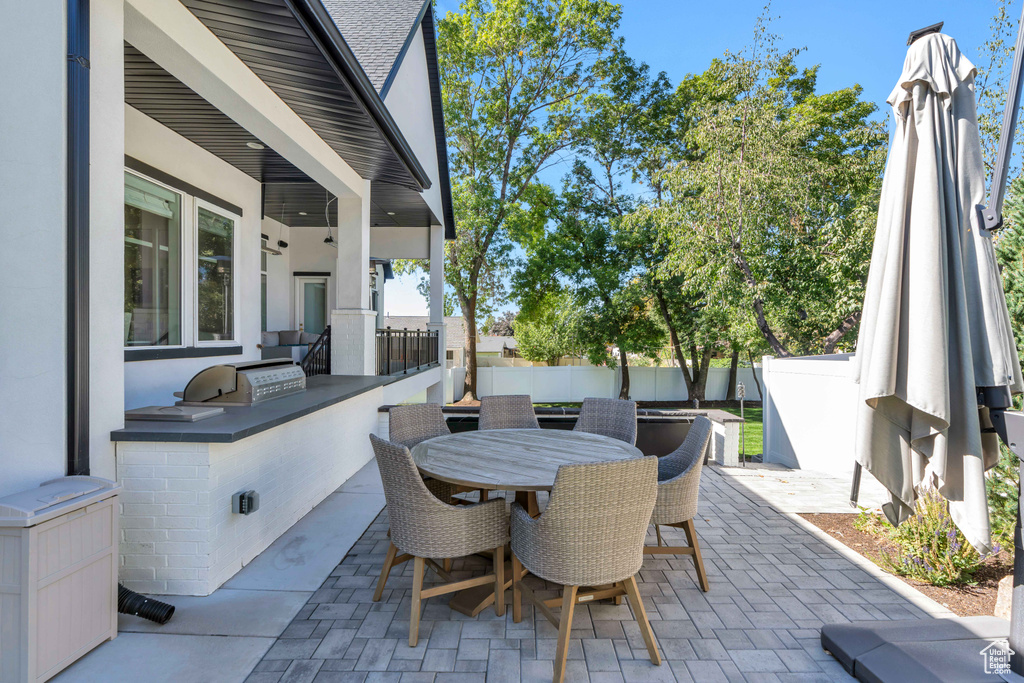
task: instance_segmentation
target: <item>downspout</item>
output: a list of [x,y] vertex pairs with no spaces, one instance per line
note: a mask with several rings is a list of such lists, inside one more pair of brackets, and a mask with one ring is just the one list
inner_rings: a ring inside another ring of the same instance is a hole
[[66,252],[67,275],[66,366],[67,379],[66,394],[67,471],[69,475],[89,474],[89,66],[89,0],[67,0],[67,96],[66,107],[67,129],[67,223]]

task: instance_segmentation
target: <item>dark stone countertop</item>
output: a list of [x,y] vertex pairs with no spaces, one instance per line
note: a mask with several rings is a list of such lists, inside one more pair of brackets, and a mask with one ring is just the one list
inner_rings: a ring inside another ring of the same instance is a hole
[[111,441],[157,442],[232,443],[341,402],[408,376],[359,376],[322,375],[307,378],[307,389],[301,393],[275,399],[249,407],[224,407],[226,413],[192,423],[132,420],[127,421],[124,428],[111,432]]

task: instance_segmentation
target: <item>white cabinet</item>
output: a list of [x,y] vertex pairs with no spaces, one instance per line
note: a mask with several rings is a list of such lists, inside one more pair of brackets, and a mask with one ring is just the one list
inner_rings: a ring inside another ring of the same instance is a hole
[[0,499],[0,683],[35,683],[47,680],[103,642],[117,636],[117,587],[119,524],[118,496],[121,486],[105,479],[83,476],[55,479],[36,488]]

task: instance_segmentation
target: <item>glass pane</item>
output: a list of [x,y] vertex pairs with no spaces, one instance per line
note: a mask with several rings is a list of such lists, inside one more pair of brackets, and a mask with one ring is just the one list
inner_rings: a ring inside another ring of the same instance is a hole
[[267,331],[267,274],[261,274],[261,331]]
[[124,346],[181,345],[181,198],[178,194],[136,176],[125,173],[125,265]]
[[319,334],[323,332],[326,326],[326,282],[305,282],[303,299],[304,307],[303,323],[305,332]]
[[199,341],[233,340],[234,336],[233,329],[233,239],[234,221],[200,206],[198,213],[197,240],[197,326]]

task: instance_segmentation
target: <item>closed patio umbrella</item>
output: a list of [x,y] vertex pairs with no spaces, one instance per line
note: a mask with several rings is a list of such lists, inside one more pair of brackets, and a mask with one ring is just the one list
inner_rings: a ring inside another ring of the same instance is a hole
[[985,555],[991,548],[984,473],[999,460],[998,438],[992,430],[987,407],[979,408],[978,387],[1006,388],[1018,394],[1024,387],[991,237],[979,212],[985,201],[985,176],[976,113],[974,82],[976,70],[950,37],[935,32],[915,41],[909,50],[900,79],[888,100],[895,113],[896,127],[887,162],[854,368],[859,390],[856,442],[856,460],[888,489],[892,499],[882,509],[894,525],[911,516],[921,487],[933,487],[949,501],[951,516],[972,546]]

